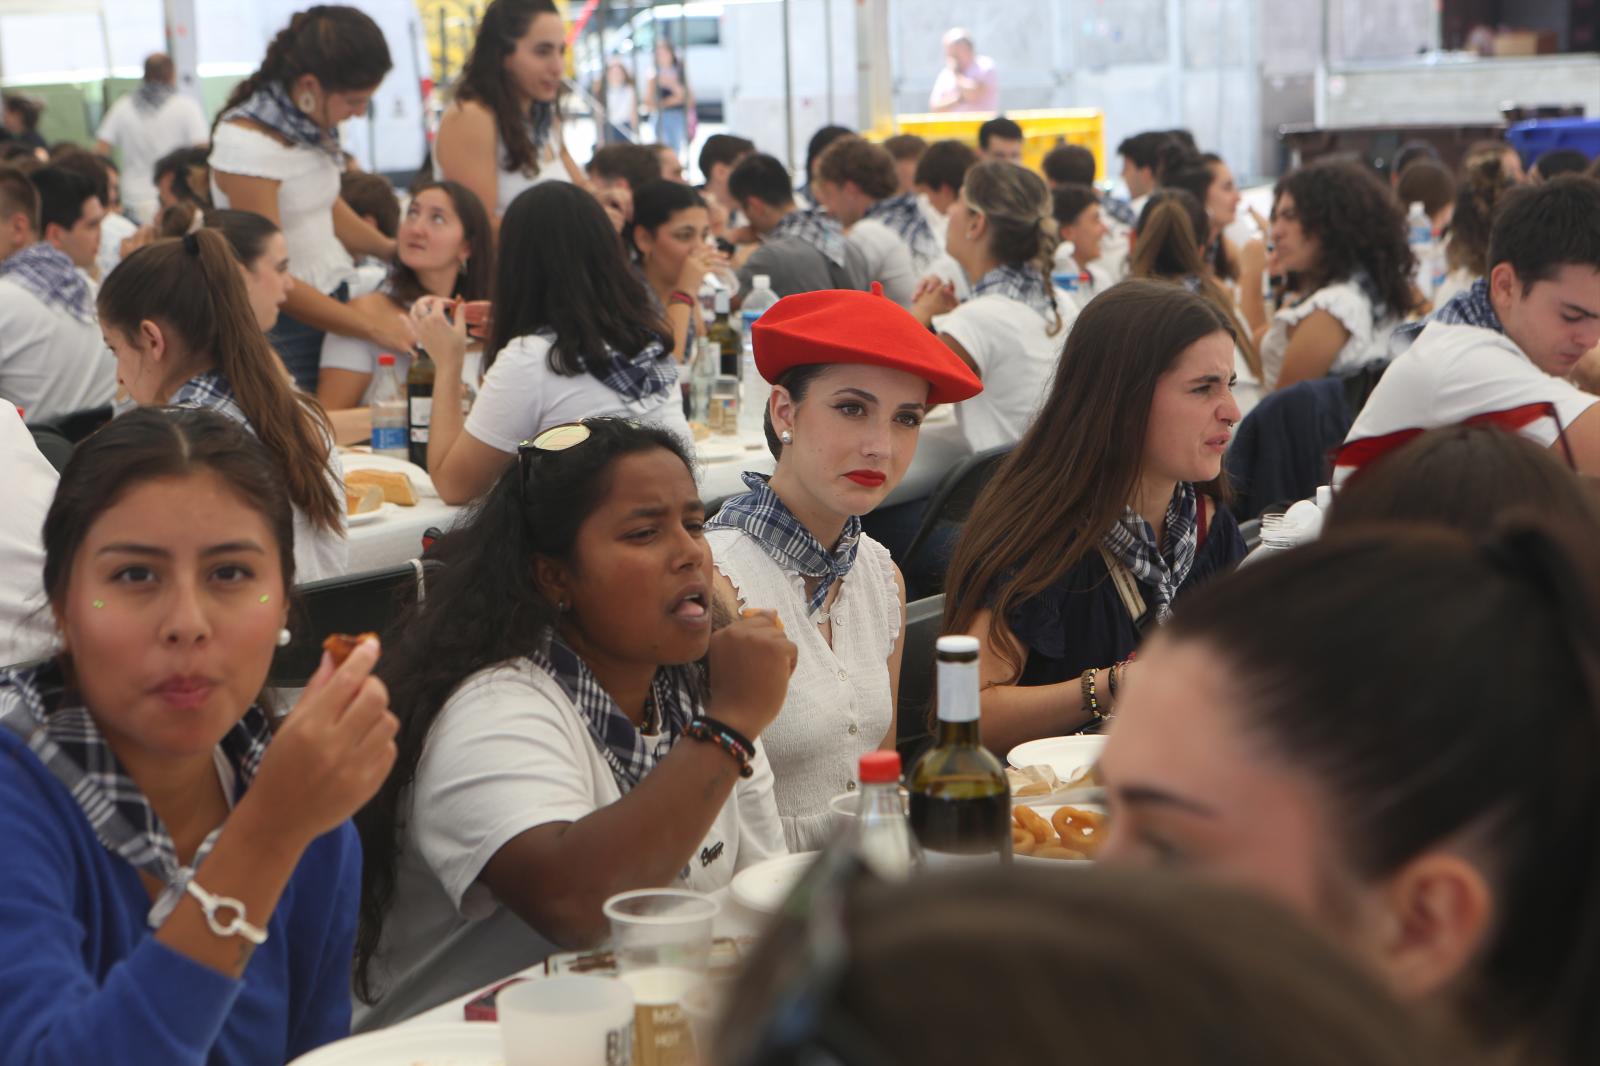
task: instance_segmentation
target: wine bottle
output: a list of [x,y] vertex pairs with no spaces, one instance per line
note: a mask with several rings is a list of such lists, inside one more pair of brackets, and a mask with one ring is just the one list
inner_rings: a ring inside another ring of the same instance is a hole
[[741,338],[737,329],[730,321],[730,298],[727,290],[718,290],[715,299],[715,317],[707,328],[706,337],[717,344],[721,354],[719,375],[737,377],[740,372]]
[[435,375],[435,364],[424,349],[418,347],[407,376],[406,385],[408,413],[410,461],[427,470],[427,453],[430,434],[432,403]]
[[917,835],[929,870],[965,861],[1009,862],[1011,855],[1010,787],[1002,765],[979,741],[979,640],[969,636],[943,636],[936,643],[938,729],[934,746],[917,761],[909,780],[911,826]]

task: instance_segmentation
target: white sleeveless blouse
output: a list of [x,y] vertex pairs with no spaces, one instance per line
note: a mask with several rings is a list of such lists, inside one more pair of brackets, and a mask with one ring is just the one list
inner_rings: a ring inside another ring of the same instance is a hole
[[893,718],[888,660],[900,631],[901,610],[892,557],[882,545],[863,534],[851,572],[840,583],[831,609],[832,647],[806,613],[803,577],[783,570],[746,532],[719,528],[706,533],[718,571],[732,582],[745,608],[776,609],[789,638],[799,646],[798,660],[782,710],[760,738],[774,773],[777,804],[788,847],[793,853],[821,848],[836,831],[827,801],[841,793],[856,789],[858,757],[881,746]]

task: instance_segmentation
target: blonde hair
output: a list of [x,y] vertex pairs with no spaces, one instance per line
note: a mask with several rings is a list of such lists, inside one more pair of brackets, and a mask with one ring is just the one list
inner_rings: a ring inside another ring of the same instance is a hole
[[1062,329],[1063,323],[1055,301],[1052,274],[1055,253],[1060,241],[1054,218],[1050,193],[1042,178],[1029,170],[1010,162],[984,162],[967,170],[960,194],[969,209],[984,216],[988,224],[987,242],[990,253],[1003,264],[1040,270],[1055,318],[1048,332],[1052,337]]

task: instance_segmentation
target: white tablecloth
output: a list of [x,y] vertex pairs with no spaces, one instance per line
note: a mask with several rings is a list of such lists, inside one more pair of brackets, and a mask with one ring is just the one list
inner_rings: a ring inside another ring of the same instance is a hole
[[[715,919],[713,932],[716,937],[742,937],[760,935],[770,917],[750,910],[733,899],[728,889],[724,888],[709,894],[722,905]],[[425,1011],[397,1024],[398,1027],[460,1022],[464,1020],[464,1006],[483,991],[481,989]],[[543,961],[515,974],[506,974],[506,978],[517,976],[537,979],[545,976]],[[484,987],[492,987],[498,980]]]
[[[440,500],[426,471],[415,465],[356,448],[344,450],[342,457],[346,471],[367,468],[406,472],[420,499],[415,507],[387,504],[378,516],[348,529],[350,574],[389,567],[419,556],[423,532],[431,527],[447,531],[464,509]],[[915,456],[902,482],[887,496],[883,507],[931,496],[946,472],[969,453],[949,406],[937,409],[924,425]],[[763,440],[714,438],[699,445],[701,497],[707,504],[746,491],[740,477],[744,470],[770,474],[776,465]]]

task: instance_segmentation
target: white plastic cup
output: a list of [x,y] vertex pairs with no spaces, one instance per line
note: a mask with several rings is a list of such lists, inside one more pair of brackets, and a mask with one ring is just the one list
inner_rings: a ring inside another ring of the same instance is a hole
[[631,1066],[633,1055],[634,996],[628,985],[619,980],[594,976],[562,975],[510,985],[496,996],[498,1020],[507,1066]]
[[719,909],[717,901],[704,894],[684,889],[662,889],[631,890],[606,900],[603,911],[610,923],[618,971],[625,978],[637,971],[687,971],[701,976],[707,971],[713,937],[713,921]]

